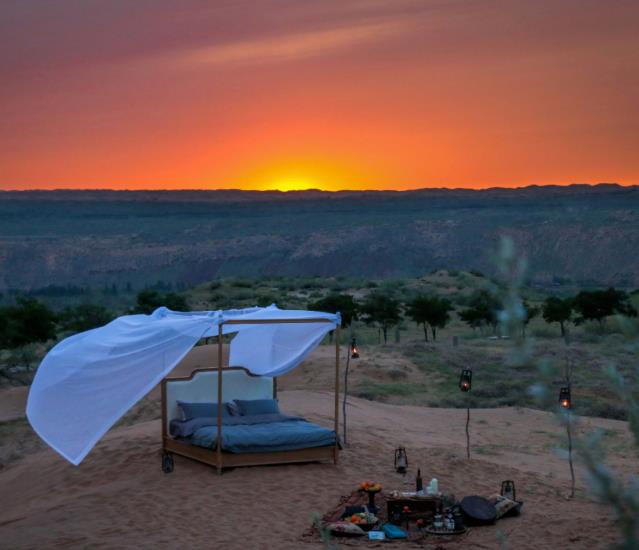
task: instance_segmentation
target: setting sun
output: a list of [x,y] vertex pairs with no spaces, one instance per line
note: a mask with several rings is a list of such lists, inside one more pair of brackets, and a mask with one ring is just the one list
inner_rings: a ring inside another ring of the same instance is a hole
[[297,191],[315,188],[321,188],[314,181],[306,177],[292,176],[288,176],[275,180],[272,184],[268,184],[263,188],[266,190],[293,191]]

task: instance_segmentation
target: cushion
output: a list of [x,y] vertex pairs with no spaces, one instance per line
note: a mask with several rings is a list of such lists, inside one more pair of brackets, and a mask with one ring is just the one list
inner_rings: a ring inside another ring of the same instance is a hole
[[242,415],[279,414],[279,406],[277,400],[273,399],[242,400],[236,399],[235,402],[240,410]]
[[241,416],[242,414],[241,410],[240,409],[235,401],[232,401],[227,403],[227,407],[229,412],[232,416]]
[[488,499],[478,496],[467,496],[462,499],[460,504],[466,525],[486,525],[493,524],[498,516],[494,505]]
[[[189,420],[193,418],[208,417],[217,417],[218,409],[217,403],[211,402],[190,403],[177,400],[178,406],[182,413],[182,420]],[[231,416],[226,403],[224,403],[222,409],[222,417]]]
[[336,536],[363,536],[367,533],[354,523],[340,521],[338,522],[328,523],[325,527],[330,533]]
[[407,533],[399,527],[390,523],[387,523],[382,526],[382,530],[387,538],[392,539],[403,539],[407,538]]

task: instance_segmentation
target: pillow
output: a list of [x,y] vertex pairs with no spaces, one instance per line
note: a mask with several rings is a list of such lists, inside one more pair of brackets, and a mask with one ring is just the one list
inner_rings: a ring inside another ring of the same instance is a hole
[[280,414],[279,406],[277,400],[273,399],[242,400],[237,400],[234,400],[242,415]]
[[325,527],[331,534],[338,536],[363,536],[367,533],[357,525],[349,522],[340,521],[326,524]]
[[235,401],[232,401],[227,403],[227,408],[231,416],[240,416],[243,414]]
[[[182,420],[189,420],[193,418],[208,417],[217,417],[218,413],[218,408],[217,403],[211,402],[190,403],[177,400],[178,406],[182,413]],[[227,417],[231,415],[228,409],[227,403],[223,403],[222,412],[222,416]]]

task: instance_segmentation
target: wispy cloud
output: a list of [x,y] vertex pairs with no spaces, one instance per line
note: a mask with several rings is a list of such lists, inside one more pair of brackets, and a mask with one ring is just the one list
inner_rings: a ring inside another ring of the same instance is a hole
[[185,67],[193,66],[247,64],[296,60],[346,49],[363,44],[379,41],[407,31],[411,25],[410,21],[399,19],[391,19],[352,26],[281,35],[267,38],[246,40],[187,50],[172,54],[171,59],[176,63]]

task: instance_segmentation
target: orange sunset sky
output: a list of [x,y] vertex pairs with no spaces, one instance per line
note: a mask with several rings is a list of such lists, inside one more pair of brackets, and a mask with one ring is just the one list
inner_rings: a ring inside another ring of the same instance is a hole
[[639,184],[639,2],[632,0],[448,0],[203,1],[197,0],[5,0],[0,5],[0,189],[69,188],[106,188],[381,189],[432,187],[478,187],[609,182]]

